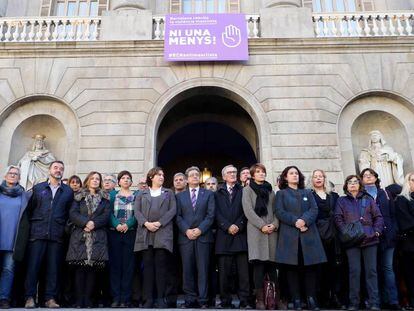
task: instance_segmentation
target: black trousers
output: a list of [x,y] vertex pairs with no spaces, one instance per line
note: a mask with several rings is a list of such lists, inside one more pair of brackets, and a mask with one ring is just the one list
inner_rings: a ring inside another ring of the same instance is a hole
[[142,255],[143,273],[143,299],[144,303],[154,301],[153,292],[154,294],[154,284],[155,286],[157,295],[156,299],[164,299],[165,297],[166,286],[168,278],[168,269],[167,271],[169,254],[167,250],[156,248],[150,247],[146,250],[141,251]]
[[125,233],[121,233],[113,230],[108,231],[109,260],[110,280],[111,291],[114,302],[129,303],[131,299],[132,287],[132,283],[134,275],[135,263],[135,258],[133,250],[135,241],[136,231],[132,230]]
[[403,271],[404,279],[407,288],[408,300],[410,306],[414,306],[414,252],[406,252],[402,251],[402,256],[401,258]]
[[75,274],[75,294],[76,306],[85,307],[92,307],[92,298],[94,291],[95,281],[97,273],[97,268],[80,266],[81,267],[76,267]]
[[248,260],[248,256],[246,252],[243,252],[230,255],[218,255],[219,284],[220,292],[220,296],[222,304],[230,304],[232,299],[231,295],[232,283],[232,266],[234,262],[236,266],[238,284],[238,295],[241,302],[248,302],[249,294],[249,277]]
[[255,290],[263,289],[263,284],[265,276],[267,273],[269,276],[270,280],[276,283],[277,275],[276,269],[277,269],[276,263],[268,261],[264,261],[254,260],[253,263],[253,278],[254,282]]

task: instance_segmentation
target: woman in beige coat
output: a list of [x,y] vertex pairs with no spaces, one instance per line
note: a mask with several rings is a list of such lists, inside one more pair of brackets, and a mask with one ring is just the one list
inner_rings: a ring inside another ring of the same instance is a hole
[[250,184],[243,189],[243,196],[242,200],[244,213],[248,220],[247,229],[247,233],[249,260],[253,265],[253,274],[256,297],[256,309],[265,310],[263,288],[263,283],[265,275],[269,275],[270,280],[276,282],[276,265],[275,261],[277,237],[277,231],[279,222],[274,213],[273,209],[275,197],[271,184],[265,181],[266,175],[266,169],[263,164],[257,163],[250,168],[251,178]]

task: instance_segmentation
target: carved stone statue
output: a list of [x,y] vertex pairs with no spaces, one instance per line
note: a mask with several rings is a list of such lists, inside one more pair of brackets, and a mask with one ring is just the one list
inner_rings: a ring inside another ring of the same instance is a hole
[[47,179],[48,175],[49,166],[55,159],[54,155],[50,151],[45,148],[45,136],[40,134],[36,134],[33,138],[34,140],[32,150],[27,152],[26,153],[19,162],[18,166],[20,167],[21,171],[21,179],[20,184],[27,190],[31,189],[34,185]]
[[381,181],[381,186],[385,187],[391,184],[396,183],[402,185],[404,180],[403,165],[403,159],[401,155],[394,151],[392,147],[388,145],[380,131],[376,130],[370,132],[370,139],[369,146],[361,151],[359,158],[359,167],[360,171],[366,168],[371,168],[377,172]]

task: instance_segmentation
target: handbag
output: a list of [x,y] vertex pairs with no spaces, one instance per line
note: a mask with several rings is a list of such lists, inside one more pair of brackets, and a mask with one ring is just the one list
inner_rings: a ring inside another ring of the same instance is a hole
[[322,240],[330,240],[335,237],[335,226],[334,221],[332,217],[317,220],[316,224],[319,232],[319,234]]
[[264,294],[264,303],[267,310],[275,310],[277,306],[277,298],[276,287],[275,282],[271,281],[269,276],[270,275],[266,274],[264,280],[263,286]]
[[365,207],[363,203],[361,208],[360,215],[360,219],[356,221],[346,224],[345,226],[339,235],[339,238],[341,242],[344,246],[345,248],[349,248],[359,244],[363,241],[366,236],[361,221],[363,218],[365,211]]

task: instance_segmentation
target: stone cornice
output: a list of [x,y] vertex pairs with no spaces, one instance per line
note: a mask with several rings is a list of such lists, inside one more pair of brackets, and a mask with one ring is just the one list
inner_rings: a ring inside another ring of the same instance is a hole
[[[410,53],[414,52],[414,37],[365,37],[363,38],[320,38],[298,39],[277,39],[271,38],[249,39],[249,55],[290,54],[339,53],[343,54],[368,53]],[[80,42],[69,42],[15,43],[11,42],[5,43],[0,43],[0,58],[29,58],[74,57],[94,57],[117,56],[138,56],[159,57],[163,56],[163,40],[144,40],[142,41],[102,41]]]

